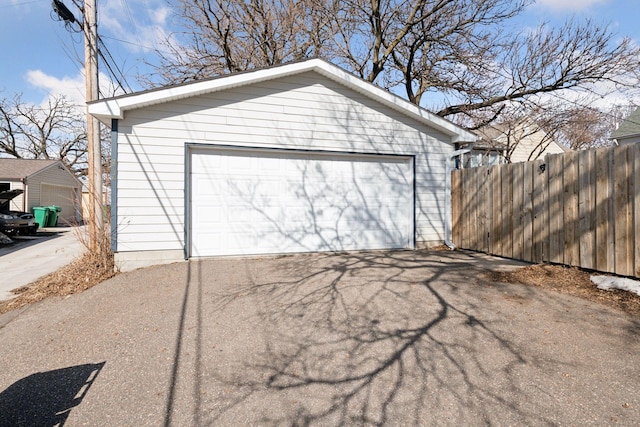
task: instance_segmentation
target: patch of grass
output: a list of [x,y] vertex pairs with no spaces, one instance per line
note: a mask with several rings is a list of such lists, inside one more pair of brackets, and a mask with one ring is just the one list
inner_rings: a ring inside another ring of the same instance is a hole
[[573,267],[545,264],[526,266],[510,272],[489,272],[485,274],[485,278],[491,281],[516,284],[521,284],[540,287],[565,294],[576,296],[594,302],[600,303],[623,311],[633,315],[640,315],[640,297],[634,293],[621,290],[601,290],[589,279],[592,273]]

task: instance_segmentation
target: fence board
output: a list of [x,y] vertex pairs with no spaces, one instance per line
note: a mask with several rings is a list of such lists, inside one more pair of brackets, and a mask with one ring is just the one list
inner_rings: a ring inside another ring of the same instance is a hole
[[524,187],[523,194],[523,200],[522,204],[523,208],[523,217],[522,221],[523,229],[523,238],[522,259],[526,261],[533,261],[533,220],[532,216],[533,192],[533,178],[534,166],[533,162],[523,163],[523,174],[524,172],[523,183]]
[[564,217],[563,210],[563,188],[562,184],[563,174],[563,164],[561,155],[552,155],[548,157],[549,179],[549,188],[550,208],[549,212],[550,228],[550,254],[549,261],[556,263],[563,263],[564,259],[564,252],[562,222]]
[[578,208],[579,220],[579,228],[578,232],[580,256],[579,265],[585,268],[591,269],[595,269],[596,264],[595,255],[595,186],[595,173],[594,164],[595,152],[592,150],[585,150],[578,153],[579,185],[579,204]]
[[477,173],[477,169],[469,169],[469,178],[471,185],[471,187],[468,195],[470,207],[469,212],[469,239],[471,247],[478,247],[477,231],[478,209],[478,196]]
[[452,231],[452,241],[456,246],[461,246],[461,241],[460,237],[462,229],[460,221],[461,208],[462,204],[460,200],[461,190],[461,170],[454,170],[451,175],[451,180],[452,192],[451,197]]
[[478,210],[477,235],[479,250],[485,252],[488,250],[487,239],[486,223],[488,215],[487,209],[488,209],[486,186],[486,166],[477,168],[477,188]]
[[471,246],[468,238],[469,230],[469,225],[468,221],[469,209],[468,211],[469,201],[468,194],[470,186],[470,183],[468,179],[468,169],[461,170],[461,180],[463,183],[461,198],[462,198],[462,207],[461,216],[463,227],[461,235],[461,247],[466,248],[471,248]]
[[625,145],[620,147],[614,151],[614,207],[615,219],[614,223],[615,243],[615,273],[623,275],[631,275],[632,273],[629,260],[631,251],[629,251],[629,241],[633,238],[630,225],[629,184],[630,178],[628,156],[629,146]]
[[513,217],[513,201],[512,197],[513,179],[513,169],[510,163],[503,168],[501,177],[503,214],[502,217],[502,252],[501,256],[512,258],[513,256],[513,243],[512,239],[513,229],[512,225]]
[[563,186],[564,192],[563,199],[563,224],[562,229],[564,232],[564,264],[574,266],[579,265],[579,236],[576,230],[579,230],[578,199],[578,187],[577,183],[578,179],[578,152],[573,152],[559,156],[563,162]]
[[513,195],[513,233],[512,237],[513,245],[513,258],[519,259],[523,259],[523,192],[524,188],[523,181],[523,163],[516,163],[512,165],[513,173],[512,187]]
[[502,209],[501,202],[498,197],[501,193],[501,180],[500,178],[501,168],[497,167],[489,167],[490,187],[491,210],[490,223],[490,246],[489,253],[501,254],[502,250],[501,243],[501,235]]
[[453,236],[461,247],[534,262],[552,262],[640,277],[640,244],[636,241],[640,236],[640,144],[547,156],[546,159],[532,162],[462,170],[452,173],[452,212],[454,224]]
[[640,276],[640,144],[633,144],[633,148],[631,151],[631,156],[633,167],[632,173],[633,179],[633,188],[630,193],[633,200],[633,234],[634,238],[633,242],[634,252],[634,262],[633,275],[637,277]]
[[542,159],[531,162],[532,166],[532,218],[533,223],[532,230],[532,257],[531,261],[538,263],[543,262],[544,246],[544,233],[548,227],[545,224],[544,215],[546,210],[545,201],[546,197],[545,192],[546,186],[542,185],[546,180],[546,175],[544,171],[546,170],[546,165]]
[[610,211],[609,207],[610,195],[609,177],[610,165],[610,155],[611,151],[608,149],[598,149],[596,152],[596,251],[596,269],[602,271],[612,271],[612,258],[609,257],[609,231],[610,227],[609,217]]

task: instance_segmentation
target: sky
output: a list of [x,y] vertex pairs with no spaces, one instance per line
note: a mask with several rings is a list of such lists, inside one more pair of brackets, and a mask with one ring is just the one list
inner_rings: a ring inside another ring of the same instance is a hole
[[[0,98],[21,94],[23,101],[39,103],[46,99],[48,95],[63,93],[80,104],[84,102],[83,51],[82,33],[67,30],[63,22],[56,20],[49,0],[0,0],[0,43],[4,53],[0,62]],[[137,80],[137,76],[153,71],[146,63],[156,60],[153,50],[162,36],[171,34],[175,29],[172,25],[172,11],[166,0],[98,0],[98,32],[133,90],[140,90],[144,88]],[[640,44],[640,28],[637,24],[640,13],[640,0],[538,0],[516,21],[515,26],[534,27],[543,22],[560,24],[573,16],[577,19],[592,19],[598,22],[609,23],[618,37],[629,36]],[[78,12],[71,0],[62,0],[71,11]],[[102,75],[102,81],[107,82],[107,78]]]

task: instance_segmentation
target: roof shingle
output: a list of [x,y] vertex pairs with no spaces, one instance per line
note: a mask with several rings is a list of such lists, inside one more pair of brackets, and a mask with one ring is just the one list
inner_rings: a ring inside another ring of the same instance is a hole
[[4,158],[0,158],[0,180],[5,179],[13,180],[26,178],[35,173],[58,162],[58,160],[36,159],[24,159]]
[[621,138],[633,136],[640,134],[640,108],[637,108],[628,118],[624,120],[620,126],[611,134],[611,138]]

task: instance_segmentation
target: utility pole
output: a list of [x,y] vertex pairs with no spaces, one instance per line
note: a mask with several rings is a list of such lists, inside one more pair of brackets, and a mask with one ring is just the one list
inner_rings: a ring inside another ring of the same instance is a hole
[[[90,248],[93,253],[100,250],[98,243],[98,234],[103,231],[102,194],[102,176],[100,130],[98,120],[86,112],[87,124],[88,164],[89,208]],[[99,96],[98,79],[98,56],[97,17],[96,0],[84,0],[83,23],[85,46],[85,70],[86,92],[86,102],[97,100]]]
[[[98,243],[98,234],[103,230],[102,195],[102,174],[100,133],[99,122],[89,114],[87,105],[86,115],[87,125],[88,177],[89,201],[89,222],[90,250],[95,253],[100,250]],[[86,99],[87,103],[98,99],[99,95],[98,78],[98,45],[96,0],[84,0],[82,29],[84,33],[85,51],[85,67]],[[52,0],[52,6],[55,13],[62,19],[69,30],[73,24],[80,24],[71,11],[59,0]]]

